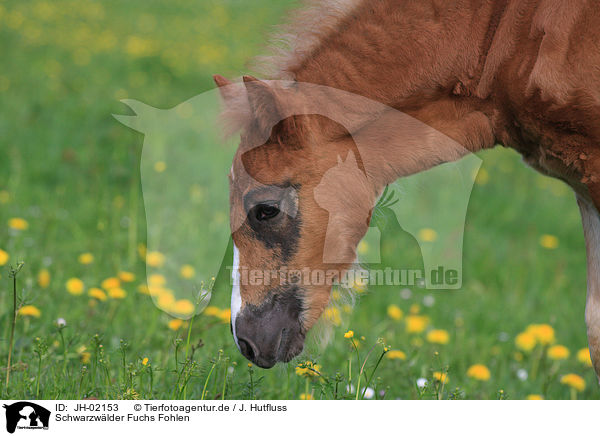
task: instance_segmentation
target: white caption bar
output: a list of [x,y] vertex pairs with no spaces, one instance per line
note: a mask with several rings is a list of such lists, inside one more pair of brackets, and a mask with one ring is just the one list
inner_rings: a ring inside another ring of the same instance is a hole
[[0,400],[6,407],[0,411],[0,434],[5,430],[16,435],[39,434],[31,431],[45,429],[43,435],[92,435],[127,434],[133,432],[167,435],[171,432],[190,432],[194,434],[243,433],[266,435],[287,435],[332,434],[336,435],[355,434],[373,434],[378,431],[385,431],[391,434],[424,435],[432,434],[486,435],[527,434],[576,434],[598,430],[593,420],[599,405],[597,401],[358,401],[46,401]]

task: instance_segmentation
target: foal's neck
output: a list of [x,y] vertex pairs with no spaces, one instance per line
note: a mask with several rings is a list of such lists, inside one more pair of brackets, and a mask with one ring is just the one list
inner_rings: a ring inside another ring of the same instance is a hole
[[[390,0],[364,1],[338,23],[335,31],[325,36],[310,54],[289,67],[287,73],[298,81],[328,86],[364,96],[406,113],[450,137],[471,152],[495,145],[491,125],[480,100],[473,97],[483,65],[484,54],[491,43],[490,27],[494,26],[495,17],[503,11],[497,9],[500,2],[486,2],[476,9],[470,2],[459,0],[448,6],[434,0],[417,2]],[[399,177],[423,170],[440,163],[457,159],[464,154],[454,147],[441,145],[437,147],[403,143],[393,135],[386,138],[380,126],[370,126],[381,143],[375,144],[370,152],[375,163],[370,175],[379,189]],[[361,108],[354,108],[350,110],[360,112]]]

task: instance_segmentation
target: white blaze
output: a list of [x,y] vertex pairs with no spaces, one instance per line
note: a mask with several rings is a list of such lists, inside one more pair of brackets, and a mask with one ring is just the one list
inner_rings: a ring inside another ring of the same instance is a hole
[[239,349],[238,339],[236,333],[236,318],[241,308],[240,280],[239,263],[239,252],[237,248],[234,243],[233,248],[233,256],[232,279],[233,284],[232,288],[231,303],[231,321],[232,329],[234,340]]

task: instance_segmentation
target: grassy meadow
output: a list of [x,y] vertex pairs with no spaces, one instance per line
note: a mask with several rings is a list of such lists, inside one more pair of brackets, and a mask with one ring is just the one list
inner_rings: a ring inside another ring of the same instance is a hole
[[[244,65],[252,56],[260,53],[267,32],[293,3],[289,1],[184,1],[0,0],[0,291],[0,398],[59,399],[224,399],[570,399],[600,399],[600,391],[587,354],[584,315],[586,285],[584,240],[574,194],[561,182],[543,177],[525,166],[515,152],[499,148],[478,155],[484,161],[470,199],[464,240],[463,289],[455,291],[432,291],[414,288],[364,290],[353,307],[342,303],[326,311],[327,324],[307,340],[306,352],[293,362],[267,370],[248,365],[236,349],[229,328],[230,283],[225,268],[216,276],[209,306],[193,319],[179,319],[158,308],[175,304],[183,318],[194,302],[170,296],[160,275],[151,271],[164,261],[158,252],[146,257],[146,219],[139,170],[144,136],[120,124],[112,115],[130,113],[120,99],[137,99],[159,108],[170,108],[213,87],[211,76],[216,72],[233,78],[247,72]],[[16,275],[17,317],[12,341],[14,277],[20,261],[24,263]],[[182,280],[194,280],[194,266],[181,264]],[[215,148],[215,161],[226,151]],[[205,171],[215,171],[207,161]]]

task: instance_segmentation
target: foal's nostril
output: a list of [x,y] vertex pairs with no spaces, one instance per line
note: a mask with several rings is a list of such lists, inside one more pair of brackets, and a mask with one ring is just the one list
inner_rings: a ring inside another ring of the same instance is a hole
[[238,343],[241,353],[245,357],[249,360],[254,362],[259,355],[258,350],[254,344],[247,340],[242,338],[238,338]]

